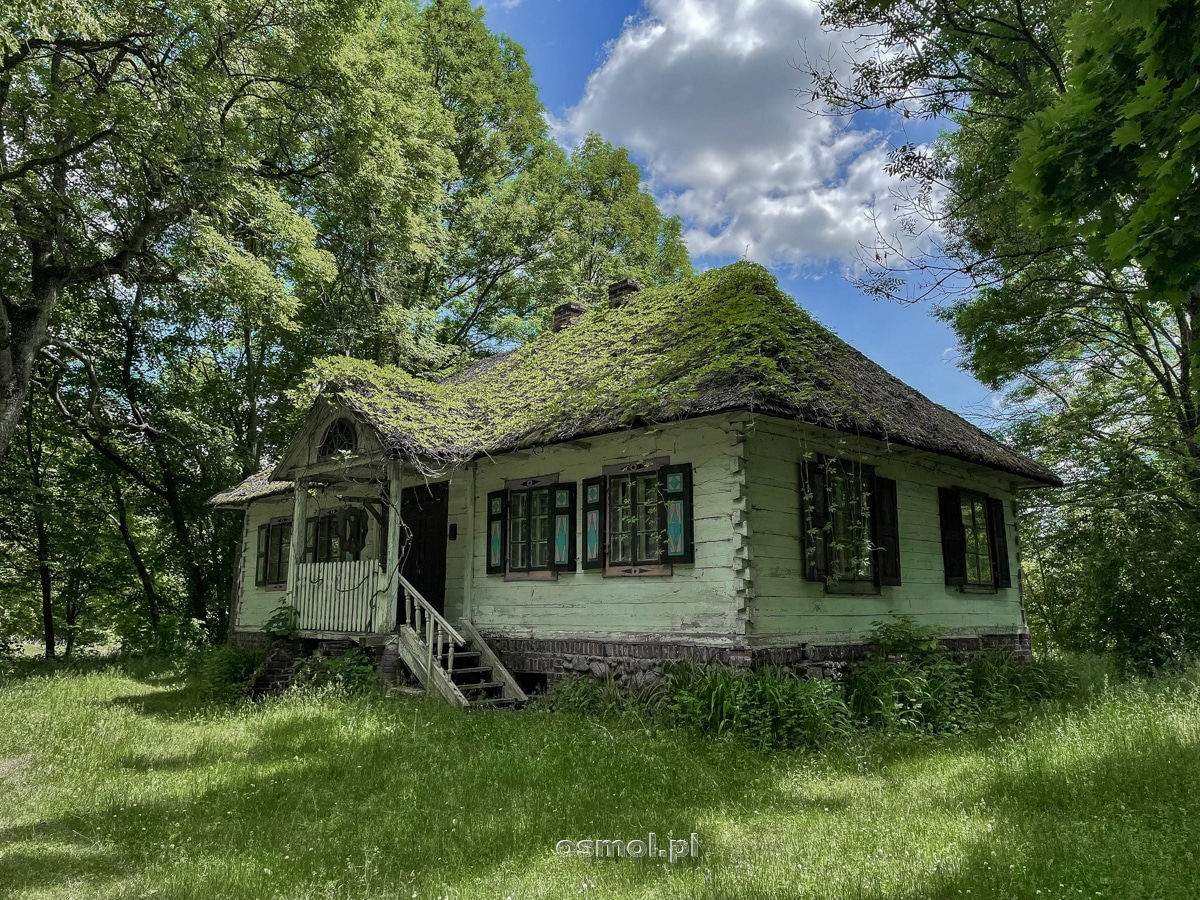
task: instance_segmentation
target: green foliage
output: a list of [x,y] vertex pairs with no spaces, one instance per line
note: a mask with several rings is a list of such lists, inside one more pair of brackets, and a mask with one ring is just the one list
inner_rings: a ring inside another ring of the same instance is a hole
[[360,694],[377,693],[379,689],[379,677],[374,654],[363,648],[355,648],[343,654],[305,658],[299,665],[291,686],[299,690],[327,690],[331,689],[349,694]]
[[[947,127],[933,147],[907,145],[894,153],[888,168],[911,187],[901,211],[919,248],[881,236],[862,286],[877,296],[932,298],[959,338],[966,368],[994,389],[1008,389],[1008,419],[998,424],[1001,436],[1061,474],[1068,488],[1029,497],[1021,516],[1031,631],[1058,648],[1116,653],[1125,664],[1144,668],[1175,664],[1198,651],[1197,536],[1200,531],[1200,247],[1197,237],[1200,95],[1196,90],[1200,19],[1193,0],[1122,0],[1105,4],[1039,3],[948,4],[935,0],[829,0],[821,5],[827,26],[854,31],[864,52],[850,70],[813,70],[817,96],[846,111],[887,108],[903,116],[942,118]],[[943,240],[929,240],[928,223],[936,223]]]
[[232,704],[249,697],[256,676],[265,664],[267,657],[266,651],[260,648],[248,648],[225,645],[199,651],[191,662],[188,678],[189,689],[195,697],[203,701],[221,704]]
[[613,678],[580,677],[567,679],[553,687],[544,703],[554,710],[594,716],[630,715],[711,736],[744,740],[759,748],[819,748],[848,733],[849,713],[833,682],[801,679],[773,669],[743,674],[721,666],[703,667],[688,663],[670,666],[662,683],[649,684],[628,695]]
[[276,640],[289,641],[294,640],[299,637],[299,609],[287,603],[282,603],[268,618],[261,629],[268,635]]
[[870,638],[871,650],[867,658],[851,666],[843,680],[846,701],[858,723],[878,730],[950,733],[969,731],[999,721],[1015,721],[1034,703],[1069,696],[1073,687],[1069,671],[1058,660],[1025,662],[1006,654],[982,654],[956,660],[937,648],[944,629],[932,626],[919,626],[911,616],[899,616],[888,622],[877,622]]

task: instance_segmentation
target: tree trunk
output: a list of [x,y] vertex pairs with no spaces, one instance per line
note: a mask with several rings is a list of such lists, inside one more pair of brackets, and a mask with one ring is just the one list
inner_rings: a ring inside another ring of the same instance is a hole
[[54,659],[56,654],[52,592],[52,580],[49,562],[49,540],[46,525],[40,508],[35,506],[34,513],[35,526],[37,537],[37,553],[42,602],[43,628],[45,644],[45,659]]
[[16,305],[0,298],[0,457],[5,456],[27,402],[34,366],[38,354],[48,341],[47,323],[58,294],[57,284],[35,286],[33,307]]
[[146,565],[145,561],[137,547],[128,524],[127,509],[117,476],[112,474],[110,482],[112,488],[118,528],[142,587],[146,599],[148,615],[156,634],[160,623],[160,613],[161,603],[154,584],[153,578]]

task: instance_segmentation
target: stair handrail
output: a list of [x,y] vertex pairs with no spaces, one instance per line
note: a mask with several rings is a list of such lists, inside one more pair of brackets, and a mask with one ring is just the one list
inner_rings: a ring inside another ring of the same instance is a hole
[[437,665],[441,667],[442,646],[444,638],[449,638],[447,663],[444,668],[447,673],[453,672],[455,646],[465,646],[468,642],[423,596],[407,579],[398,574],[399,582],[405,596],[406,608],[405,626],[420,640],[422,627],[425,632],[424,645],[426,652],[426,675],[429,676],[434,664],[434,655],[436,646]]

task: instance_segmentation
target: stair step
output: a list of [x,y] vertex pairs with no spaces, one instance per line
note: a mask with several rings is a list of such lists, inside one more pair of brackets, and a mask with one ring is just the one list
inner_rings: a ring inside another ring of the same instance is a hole
[[517,702],[515,698],[509,697],[492,697],[490,698],[480,698],[471,701],[470,708],[479,708],[483,707],[500,708],[515,708]]
[[503,687],[503,683],[494,681],[488,682],[480,682],[462,685],[458,685],[460,691],[464,693],[478,691],[489,690]]
[[[477,660],[482,656],[478,651],[455,651],[454,658],[456,665],[456,669],[459,660],[469,659],[473,658]],[[444,653],[436,657],[444,668],[449,658],[448,654]]]
[[469,674],[489,673],[493,670],[491,666],[482,666],[460,667],[456,665],[450,674],[452,675]]

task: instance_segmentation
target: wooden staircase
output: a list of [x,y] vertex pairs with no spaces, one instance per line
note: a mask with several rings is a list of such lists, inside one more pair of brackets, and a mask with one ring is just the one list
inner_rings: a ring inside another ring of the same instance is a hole
[[461,708],[510,708],[525,704],[527,697],[472,624],[464,619],[456,629],[402,576],[399,576],[406,612],[404,623],[399,625],[394,640],[398,656],[416,677],[426,691],[436,691],[452,705]]

